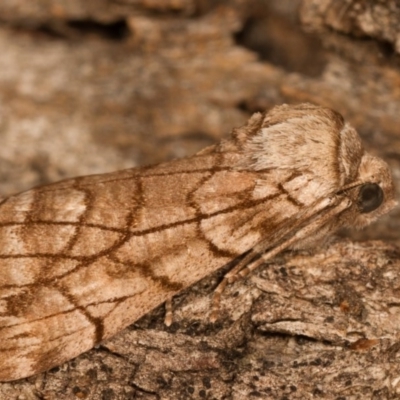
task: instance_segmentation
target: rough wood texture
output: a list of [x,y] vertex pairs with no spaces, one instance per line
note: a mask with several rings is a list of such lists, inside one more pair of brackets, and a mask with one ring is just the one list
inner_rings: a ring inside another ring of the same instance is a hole
[[[327,50],[315,49],[314,42],[301,36],[295,21],[295,1],[236,2],[221,7],[219,2],[168,2],[168,8],[161,8],[165,1],[126,2],[123,12],[120,3],[95,4],[79,0],[73,2],[41,1],[11,0],[0,3],[1,26],[0,87],[0,196],[69,176],[110,171],[190,154],[228,133],[231,127],[241,125],[252,112],[283,102],[311,101],[337,109],[358,129],[370,151],[385,158],[391,165],[395,179],[399,182],[399,72],[393,52],[375,41],[325,31],[311,34],[313,41],[319,39]],[[169,329],[163,325],[164,309],[160,308],[110,342],[49,373],[16,383],[0,385],[0,399],[17,399],[238,398],[310,398],[323,394],[327,400],[343,397],[387,399],[398,397],[397,338],[398,334],[397,249],[377,242],[363,245],[343,242],[305,262],[281,258],[275,267],[259,271],[267,288],[261,290],[253,278],[230,287],[222,300],[227,312],[215,327],[209,325],[204,314],[218,276],[210,277],[174,301],[175,322]],[[359,236],[399,240],[399,211]],[[264,313],[265,322],[256,322],[250,303],[252,298]],[[391,19],[400,18],[389,2],[379,2]],[[274,330],[274,320],[285,322],[289,327]],[[311,12],[311,2],[304,1],[302,14]],[[289,61],[279,58],[276,49],[292,56]],[[297,297],[293,283],[292,278],[304,289]],[[344,340],[350,337],[359,343],[349,348]],[[251,34],[255,34],[259,45],[251,47]],[[256,49],[261,58],[245,49],[243,45]],[[283,24],[264,24],[269,19]],[[329,263],[329,253],[337,262]],[[274,292],[281,302],[274,303]],[[73,6],[80,12],[69,13]]]
[[322,30],[329,29],[359,38],[368,39],[372,39],[389,44],[398,53],[400,53],[400,6],[399,2],[391,0],[370,1],[368,0],[339,0],[335,1],[329,0],[303,0],[302,19],[303,23],[313,29],[318,29]]
[[209,294],[217,282],[217,276],[209,277],[181,295],[174,302],[174,324],[168,329],[163,323],[164,308],[159,308],[125,331],[93,350],[47,373],[19,382],[1,384],[1,393],[4,399],[20,398],[73,399],[194,399],[211,398],[219,399],[278,398],[300,399],[319,397],[331,399],[344,398],[362,398],[394,399],[400,395],[398,354],[399,350],[398,327],[400,323],[399,296],[399,254],[397,248],[380,242],[372,242],[363,244],[341,241],[315,257],[304,254],[282,258],[259,271],[246,282],[238,282],[228,288],[223,298],[223,312],[217,325],[211,325],[206,317],[210,299]]

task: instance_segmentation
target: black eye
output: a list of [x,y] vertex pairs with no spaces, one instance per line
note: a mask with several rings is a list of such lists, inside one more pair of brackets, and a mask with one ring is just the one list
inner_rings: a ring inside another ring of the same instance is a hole
[[375,183],[368,183],[361,186],[360,191],[358,195],[358,202],[359,208],[361,213],[368,213],[375,210],[382,204],[384,197],[383,191],[379,185]]

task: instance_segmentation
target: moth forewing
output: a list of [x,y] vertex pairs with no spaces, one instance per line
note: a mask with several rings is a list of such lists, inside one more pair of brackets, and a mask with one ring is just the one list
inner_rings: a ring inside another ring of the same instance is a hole
[[312,247],[342,225],[364,226],[395,206],[393,184],[388,167],[384,162],[365,153],[357,133],[335,111],[307,104],[276,107],[266,114],[255,114],[244,127],[235,129],[231,137],[188,158],[154,166],[72,179],[33,189],[0,202],[0,380],[9,381],[29,376],[48,369],[74,357],[113,335],[177,293],[245,253],[250,254],[230,272],[217,289],[212,314],[215,319],[218,300],[226,283],[246,274],[260,264],[254,256],[270,259],[285,249]]

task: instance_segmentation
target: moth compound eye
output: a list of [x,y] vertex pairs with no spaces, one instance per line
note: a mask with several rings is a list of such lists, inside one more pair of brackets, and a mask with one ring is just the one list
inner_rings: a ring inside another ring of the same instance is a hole
[[368,213],[375,210],[382,204],[384,197],[383,191],[379,185],[375,183],[368,183],[361,186],[358,196],[358,202],[359,208],[361,213]]

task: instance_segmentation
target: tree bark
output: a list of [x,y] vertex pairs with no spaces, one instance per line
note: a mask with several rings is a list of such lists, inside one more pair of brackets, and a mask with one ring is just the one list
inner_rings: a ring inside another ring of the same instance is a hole
[[[0,139],[0,197],[69,176],[97,173],[162,161],[191,154],[227,135],[232,128],[245,122],[252,113],[280,103],[310,101],[336,109],[359,130],[369,151],[385,158],[392,167],[395,179],[399,180],[400,75],[398,65],[398,22],[400,12],[394,2],[303,0],[299,14],[309,33],[301,33],[294,1],[235,0],[231,2],[199,0],[139,1],[70,1],[61,6],[56,0],[36,2],[13,0],[0,3]],[[366,231],[346,233],[353,239],[385,239],[360,244],[344,238],[313,254],[288,252],[243,280],[229,286],[223,295],[219,320],[213,325],[208,320],[211,296],[227,267],[190,288],[174,299],[174,322],[169,328],[164,325],[164,310],[162,306],[100,346],[48,372],[24,380],[0,384],[0,399],[300,399],[317,398],[392,399],[400,397],[400,368],[397,360],[400,310],[399,251],[391,241],[398,241],[399,211],[395,211]]]

